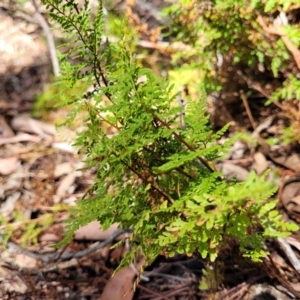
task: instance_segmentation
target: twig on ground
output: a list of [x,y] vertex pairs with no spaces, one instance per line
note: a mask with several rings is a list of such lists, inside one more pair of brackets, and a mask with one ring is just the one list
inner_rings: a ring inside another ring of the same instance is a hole
[[[154,291],[148,288],[141,285],[138,285],[137,288],[138,288],[145,291],[146,292],[147,292],[152,295],[150,296],[151,295],[143,296],[139,297],[139,299],[153,299],[153,296],[160,297],[162,297],[161,294]],[[171,300],[167,297],[165,297],[163,296],[162,300]]]
[[219,295],[218,299],[220,300],[222,299],[226,299],[226,297],[231,297],[228,299],[233,299],[241,294],[241,290],[243,291],[242,295],[244,295],[244,289],[249,287],[257,281],[267,276],[265,275],[267,274],[264,274],[256,276],[253,278],[249,279],[246,281],[232,288],[225,292],[221,292]]
[[150,276],[151,275],[151,277],[160,277],[168,279],[171,279],[183,282],[188,282],[191,280],[188,278],[183,278],[178,276],[166,274],[153,271],[153,272],[150,273],[152,274],[148,274],[147,275],[149,278]]
[[255,130],[256,129],[256,125],[251,111],[249,105],[246,95],[242,92],[240,92],[240,95],[244,105],[249,119],[253,129]]
[[239,300],[243,299],[243,298],[245,295],[247,291],[250,287],[250,284],[247,284],[245,283],[239,286],[239,290],[229,297],[229,300]]
[[53,35],[46,21],[40,12],[37,4],[35,0],[32,0],[32,3],[35,9],[34,19],[39,23],[43,30],[46,36],[47,41],[51,59],[52,64],[53,68],[53,72],[56,77],[60,75],[60,68],[58,58],[57,58],[55,45]]
[[270,95],[266,92],[264,90],[259,83],[254,81],[246,76],[239,70],[238,69],[237,74],[247,83],[248,87],[252,88],[260,93],[269,100],[275,105],[282,110],[285,111],[286,109],[283,105],[277,102],[273,101],[270,99]]
[[279,270],[276,266],[273,260],[271,255],[269,255],[268,257],[268,261],[267,259],[264,260],[264,264],[268,273],[271,277],[276,278],[280,284],[284,287],[292,294],[297,298],[300,299],[300,292],[296,291],[291,285],[281,274]]
[[77,267],[78,265],[78,260],[76,258],[72,258],[72,259],[67,261],[61,262],[57,264],[49,265],[51,266],[47,266],[44,268],[38,270],[41,272],[46,272],[57,271],[70,268],[71,267]]
[[277,238],[277,242],[278,242],[281,248],[284,252],[286,256],[296,271],[300,274],[300,264],[299,260],[296,256],[290,245],[283,239],[281,238]]
[[153,300],[162,300],[166,297],[169,297],[173,296],[178,295],[182,292],[186,290],[190,287],[188,284],[187,286],[181,287],[165,294],[166,295],[161,295],[161,296],[157,298],[153,298]]
[[227,162],[235,164],[252,164],[254,160],[252,157],[246,157],[248,158],[232,159],[222,159],[222,162]]
[[[8,248],[19,253],[23,254],[36,259],[40,260],[45,263],[49,263],[49,262],[57,260],[58,258],[61,260],[66,260],[74,258],[80,258],[108,245],[113,242],[116,238],[122,234],[132,232],[132,230],[129,230],[117,229],[111,236],[102,242],[99,242],[94,246],[78,252],[71,253],[67,253],[41,254],[30,251],[21,247],[15,243],[10,241],[6,244]],[[0,235],[0,243],[3,239]]]

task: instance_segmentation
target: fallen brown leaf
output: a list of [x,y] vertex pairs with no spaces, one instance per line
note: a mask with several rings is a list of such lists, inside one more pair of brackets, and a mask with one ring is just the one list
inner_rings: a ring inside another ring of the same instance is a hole
[[291,217],[298,218],[300,217],[300,178],[296,177],[288,179],[285,183],[282,189],[281,196],[280,198],[281,202],[286,209],[288,213],[289,213]]
[[8,157],[10,158],[6,158],[0,159],[0,174],[3,175],[7,175],[11,174],[17,169],[17,165],[18,159],[17,157]]
[[[106,285],[100,298],[100,300],[118,300],[116,299],[125,300],[130,300],[133,298],[134,294],[133,284],[135,279],[136,275],[132,268],[130,266],[119,271],[112,277],[110,279]],[[136,269],[138,270],[145,264],[145,260],[143,259],[137,264],[136,265]]]
[[290,236],[289,236],[285,238],[286,242],[288,243],[299,250],[300,252],[300,241],[294,237]]
[[55,174],[53,174],[55,178],[58,178],[66,174],[68,174],[73,171],[74,171],[74,167],[72,163],[71,162],[67,162],[65,163],[58,164],[55,166],[54,173]]
[[21,195],[21,193],[17,191],[16,191],[8,197],[7,198],[3,204],[1,204],[0,213],[1,216],[3,217],[7,217],[14,211],[16,203],[20,197]]
[[14,133],[10,127],[7,123],[4,117],[5,116],[0,115],[0,129],[2,133],[1,136],[4,137],[10,137],[14,136]]
[[73,172],[69,174],[64,178],[62,179],[57,189],[55,197],[55,203],[57,203],[59,201],[67,194],[68,190],[73,184],[74,183],[77,176],[76,172]]
[[42,138],[49,138],[49,134],[50,135],[54,136],[56,132],[54,126],[34,119],[32,118],[28,115],[21,115],[17,116],[12,120],[11,125],[14,130],[31,133],[35,133],[36,134]]
[[[77,240],[105,240],[109,237],[115,232],[118,227],[118,223],[113,224],[108,230],[104,231],[101,227],[100,223],[97,221],[93,221],[88,224],[82,227],[75,232],[75,234],[74,238]],[[121,239],[123,235],[120,235],[117,239],[117,240]]]
[[267,169],[269,164],[267,160],[264,155],[260,152],[258,152],[254,154],[254,159],[255,163],[254,163],[253,167],[257,174],[258,175],[260,175]]
[[226,177],[229,180],[235,177],[237,181],[244,181],[247,179],[249,172],[244,168],[240,167],[240,166],[229,163],[223,163],[221,166],[220,170]]
[[12,137],[0,137],[0,145],[8,144],[12,143],[16,143],[26,141],[35,142],[33,143],[38,143],[41,141],[40,137],[34,135],[30,135],[25,133],[22,133]]

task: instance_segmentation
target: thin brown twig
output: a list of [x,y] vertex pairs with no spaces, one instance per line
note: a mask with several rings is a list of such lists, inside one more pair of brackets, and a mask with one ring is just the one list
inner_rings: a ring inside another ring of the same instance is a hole
[[173,203],[174,201],[171,197],[159,188],[155,181],[154,180],[155,185],[147,180],[148,179],[143,176],[132,167],[123,160],[120,161],[130,170],[134,173],[141,179],[146,183],[150,183],[150,185],[152,189],[157,191],[160,194],[166,199]]
[[[174,169],[183,175],[189,178],[190,179],[194,179],[193,176],[190,175],[178,167],[179,168]],[[166,161],[162,159],[161,158],[156,156],[157,157],[153,157],[157,160],[162,163],[166,163]],[[146,147],[143,147],[143,149],[149,153],[154,153],[151,150]]]
[[277,238],[277,241],[281,248],[284,252],[287,257],[294,268],[298,273],[299,275],[300,273],[300,263],[294,252],[289,244],[282,238]]
[[[147,297],[149,296],[142,297],[144,296],[139,297],[139,299],[153,299],[153,296],[160,297],[162,297],[162,295],[159,293],[158,293],[139,284],[137,287],[138,288],[147,292],[152,295],[151,296],[151,298]],[[163,296],[164,297],[160,299],[164,300],[170,300],[170,298],[166,297]]]
[[239,70],[238,69],[237,74],[247,83],[248,87],[252,88],[260,93],[270,101],[276,106],[282,110],[285,111],[286,109],[283,105],[277,102],[273,101],[270,99],[270,95],[266,92],[264,90],[259,83],[254,81],[246,76]]
[[[114,128],[119,131],[121,131],[121,127],[120,129],[119,127],[115,125],[110,122],[100,114],[97,115],[105,122]],[[174,169],[183,175],[189,178],[190,179],[195,179],[190,175],[188,174],[184,171],[179,168]],[[155,157],[155,159],[163,163],[166,163],[166,161],[158,157]],[[149,153],[154,153],[151,150],[146,147],[143,147],[143,149]]]
[[274,262],[271,255],[268,256],[270,264],[269,264],[265,258],[264,263],[264,264],[266,267],[267,271],[271,277],[275,277],[283,287],[285,287],[288,291],[299,299],[300,299],[300,292],[296,291],[290,284],[290,283],[285,280],[283,276],[279,275],[281,274]]
[[178,294],[184,291],[190,287],[188,286],[183,286],[185,287],[181,287],[165,294],[166,295],[161,295],[160,297],[152,299],[155,300],[160,300],[165,299],[162,297],[170,297],[176,295],[180,295]]
[[259,14],[256,20],[258,23],[266,33],[275,35],[280,36],[282,40],[287,48],[291,53],[293,56],[295,61],[298,68],[299,70],[300,68],[300,51],[293,43],[288,37],[281,27],[277,26],[269,25],[270,26],[266,25],[266,24],[262,16],[260,15]]
[[241,300],[245,298],[245,294],[247,293],[247,289],[248,291],[250,287],[250,284],[247,284],[241,288],[238,292],[230,297],[229,300]]
[[255,122],[250,108],[249,105],[247,98],[243,91],[241,91],[240,94],[240,96],[242,100],[244,105],[249,119],[253,129],[255,130],[256,128],[256,124]]
[[[173,130],[172,133],[176,138],[190,150],[194,152],[195,152],[195,149],[189,144],[174,130],[164,121],[157,116],[152,112],[151,113],[153,117],[153,118],[162,124],[167,128],[170,130]],[[206,160],[201,157],[197,156],[199,157],[197,157],[200,161],[209,171],[213,173],[214,171],[211,167]]]
[[102,120],[103,121],[105,122],[112,127],[119,131],[122,130],[116,125],[115,125],[109,121],[99,113],[98,114],[98,115]]
[[246,282],[243,282],[237,286],[234,287],[230,289],[224,293],[220,293],[218,300],[226,299],[224,298],[226,297],[230,297],[230,299],[234,299],[240,292],[240,290],[250,286],[256,282],[257,281],[267,276],[265,275],[267,274],[262,274],[260,275],[259,275],[247,280]]
[[[10,241],[6,243],[7,247],[12,249],[12,250],[17,252],[42,261],[42,262],[47,263],[54,261],[58,258],[62,260],[66,260],[74,258],[79,258],[87,255],[95,251],[108,245],[114,241],[117,237],[124,233],[128,232],[132,232],[132,230],[124,230],[119,228],[108,238],[102,242],[97,243],[96,245],[90,248],[85,249],[81,251],[73,253],[66,253],[42,254],[33,252],[28,250],[21,247],[17,244]],[[3,239],[0,235],[0,241],[4,240]]]
[[57,78],[60,74],[60,68],[58,58],[57,58],[55,45],[53,35],[48,25],[48,24],[42,15],[39,11],[39,8],[35,0],[32,0],[32,3],[35,9],[35,12],[34,17],[40,25],[42,28],[46,36],[47,41],[50,55],[53,69],[54,74]]

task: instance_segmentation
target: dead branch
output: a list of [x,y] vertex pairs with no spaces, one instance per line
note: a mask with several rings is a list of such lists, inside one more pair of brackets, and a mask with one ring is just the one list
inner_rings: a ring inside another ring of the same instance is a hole
[[[124,230],[119,228],[108,238],[102,242],[99,242],[94,246],[90,248],[85,249],[81,251],[72,253],[66,253],[42,254],[33,252],[28,250],[21,247],[17,244],[11,241],[7,242],[6,246],[10,249],[16,252],[26,255],[35,259],[37,259],[45,263],[50,263],[48,262],[54,261],[58,259],[62,260],[66,260],[76,258],[80,258],[108,245],[113,242],[116,238],[122,234],[127,232],[128,233],[133,231],[129,230]],[[0,240],[1,242],[4,238],[0,236]]]

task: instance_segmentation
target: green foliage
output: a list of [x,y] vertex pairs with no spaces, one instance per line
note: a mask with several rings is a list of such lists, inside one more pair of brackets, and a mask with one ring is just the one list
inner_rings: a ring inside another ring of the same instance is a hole
[[33,112],[32,112],[34,116],[46,119],[49,112],[55,110],[60,103],[66,99],[70,99],[74,95],[82,94],[86,90],[86,86],[81,82],[77,81],[75,85],[72,89],[66,89],[65,86],[61,85],[58,83],[47,86],[44,92],[38,96],[34,104]]
[[23,235],[22,238],[23,245],[24,247],[27,241],[31,241],[32,243],[37,244],[38,240],[38,236],[48,228],[54,223],[54,216],[51,214],[45,214],[47,215],[43,215],[43,217],[36,221],[30,222],[27,227],[26,225],[26,230]]
[[49,213],[42,216],[37,219],[33,220],[24,219],[24,217],[18,211],[14,211],[14,217],[15,223],[11,223],[6,220],[6,218],[2,217],[0,219],[0,230],[2,238],[1,242],[5,245],[9,241],[16,231],[22,230],[23,232],[21,239],[21,244],[24,248],[29,242],[35,244],[38,242],[38,236],[53,224],[54,220],[54,215]]
[[[82,10],[72,1],[68,1],[63,5],[60,1],[44,0],[53,20],[59,24],[69,39],[68,45],[74,45],[69,51],[61,55],[62,74],[61,81],[68,88],[72,88],[78,80],[84,81],[89,88],[85,93],[66,99],[63,104],[73,103],[75,108],[71,113],[67,122],[72,122],[80,110],[85,108],[89,114],[85,131],[79,134],[76,144],[86,153],[89,167],[97,166],[98,170],[93,185],[73,211],[75,217],[68,221],[68,232],[65,240],[71,239],[73,232],[90,221],[99,220],[105,229],[118,222],[122,228],[133,228],[132,238],[137,242],[132,247],[140,247],[150,263],[158,254],[173,256],[176,252],[191,254],[198,251],[203,258],[208,257],[212,260],[216,259],[219,249],[231,238],[239,239],[242,253],[257,261],[266,253],[263,249],[263,241],[269,237],[286,236],[288,232],[297,229],[292,224],[284,223],[275,209],[275,201],[270,202],[266,200],[275,193],[275,188],[263,177],[256,177],[253,172],[244,183],[224,180],[221,173],[215,170],[214,161],[222,157],[235,138],[219,145],[218,140],[226,131],[227,125],[216,134],[211,130],[206,113],[206,93],[203,84],[198,87],[201,97],[188,102],[185,117],[185,126],[179,126],[178,118],[182,108],[174,105],[177,95],[172,93],[172,88],[166,80],[155,75],[148,69],[138,67],[134,54],[128,51],[126,35],[117,44],[111,44],[107,41],[101,45],[104,28],[102,7],[100,2],[97,15],[91,20],[87,0]],[[114,135],[108,135],[105,124],[114,130]],[[135,248],[132,253],[137,253]]]
[[[300,24],[297,20],[296,13],[299,1],[295,0],[276,0],[260,1],[254,0],[250,2],[245,0],[233,1],[229,0],[211,1],[186,0],[188,1],[177,1],[165,9],[164,13],[173,21],[166,26],[171,43],[179,41],[189,45],[175,55],[172,59],[177,66],[180,61],[180,69],[184,63],[186,68],[202,70],[206,88],[210,91],[229,91],[238,93],[241,89],[256,93],[264,89],[264,84],[275,85],[266,100],[266,104],[278,101],[300,99],[299,76],[298,72],[299,67],[294,56],[299,56],[293,49],[299,49],[300,41]],[[261,81],[261,88],[249,83]],[[237,76],[240,80],[232,81],[232,76]],[[262,93],[263,97],[269,93]]]
[[274,101],[285,100],[292,100],[297,99],[295,100],[300,100],[300,80],[294,76],[295,75],[290,74],[287,79],[283,82],[283,86],[282,87],[277,89],[271,96],[271,100]]

